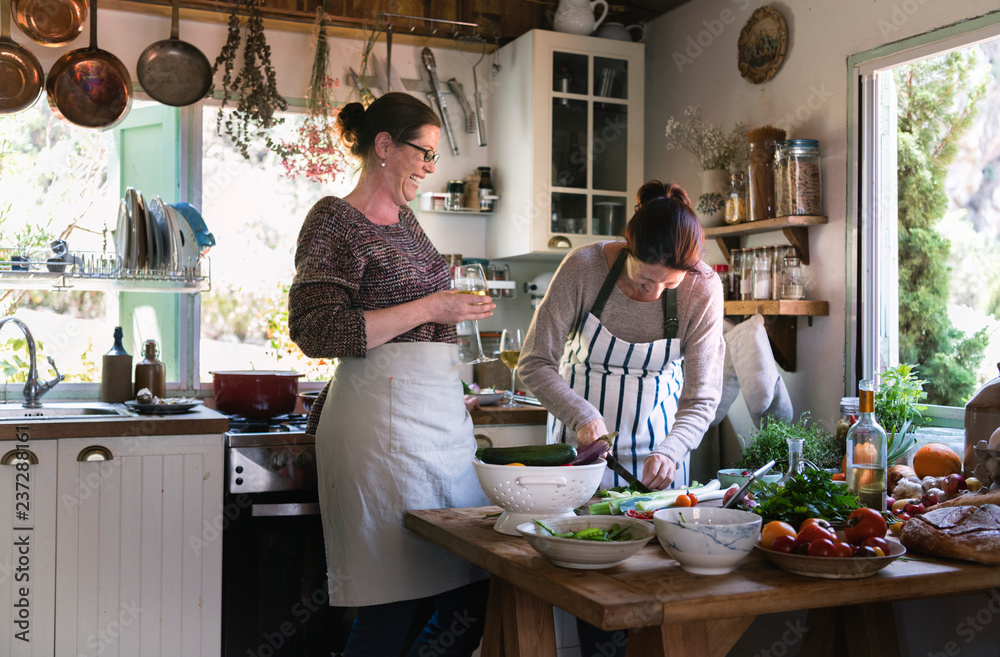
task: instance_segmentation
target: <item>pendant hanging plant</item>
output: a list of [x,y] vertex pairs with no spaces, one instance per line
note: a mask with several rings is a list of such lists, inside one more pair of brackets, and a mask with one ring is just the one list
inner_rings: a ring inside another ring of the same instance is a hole
[[[227,40],[212,68],[213,79],[220,66],[223,70],[222,91],[222,101],[217,121],[218,134],[227,134],[244,157],[249,159],[248,147],[255,137],[263,137],[269,150],[275,147],[267,131],[284,121],[274,113],[287,109],[287,102],[277,91],[274,68],[271,62],[271,53],[264,34],[263,19],[260,8],[262,0],[240,0],[229,17]],[[243,23],[240,14],[244,7],[246,11],[246,40],[241,68],[234,74],[241,41]],[[237,102],[236,108],[227,114],[225,105],[235,97]],[[207,94],[214,92],[214,85]]]
[[343,162],[347,154],[338,140],[335,122],[339,109],[335,106],[336,100],[332,91],[340,86],[340,81],[328,75],[330,51],[326,33],[326,0],[318,10],[314,32],[315,42],[315,53],[306,102],[306,118],[296,130],[292,139],[278,143],[275,150],[281,158],[286,177],[293,178],[303,174],[311,182],[333,182],[343,170]]

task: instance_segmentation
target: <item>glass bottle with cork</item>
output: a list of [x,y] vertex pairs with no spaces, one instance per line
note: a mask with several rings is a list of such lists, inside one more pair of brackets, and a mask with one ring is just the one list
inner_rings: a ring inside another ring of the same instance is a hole
[[847,475],[849,490],[856,495],[863,506],[882,512],[886,510],[887,442],[887,435],[876,419],[874,413],[874,385],[872,380],[866,379],[859,382],[859,419],[847,432]]
[[144,342],[144,358],[135,366],[135,377],[134,390],[137,397],[140,390],[144,388],[149,390],[155,398],[166,398],[165,375],[165,365],[157,357],[157,342],[151,339]]

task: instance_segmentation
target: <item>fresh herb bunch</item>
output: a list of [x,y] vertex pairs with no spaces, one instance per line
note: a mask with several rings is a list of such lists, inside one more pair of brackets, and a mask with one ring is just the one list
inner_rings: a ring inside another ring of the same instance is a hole
[[667,121],[665,133],[667,141],[666,148],[670,150],[680,148],[692,153],[698,160],[702,170],[727,169],[740,160],[740,156],[746,150],[747,140],[745,134],[749,126],[742,122],[736,124],[728,135],[723,133],[721,129],[702,118],[700,106],[689,106],[683,113],[687,120],[682,123],[672,117]]
[[922,414],[926,407],[918,403],[928,395],[923,391],[923,385],[928,382],[916,378],[915,366],[904,363],[881,373],[881,381],[874,394],[875,417],[888,435],[887,462],[891,464],[906,453],[914,443],[916,439],[913,433],[924,421]]
[[844,487],[832,481],[828,473],[809,468],[782,484],[758,481],[751,484],[751,491],[757,504],[752,510],[763,518],[765,522],[776,520],[784,521],[797,528],[807,518],[824,518],[833,523],[845,523],[849,514],[860,506],[857,498]]
[[[253,138],[261,135],[270,151],[275,146],[267,131],[284,121],[274,112],[287,110],[287,102],[277,91],[274,66],[271,61],[271,52],[264,35],[263,19],[260,8],[262,0],[239,0],[229,18],[227,40],[212,68],[213,78],[221,66],[223,70],[222,101],[217,121],[218,134],[227,134],[244,157],[250,159],[248,148]],[[246,22],[247,31],[242,66],[234,78],[233,74],[241,42],[242,22],[240,14],[244,6],[248,15]],[[225,110],[227,103],[234,97],[238,98],[237,107],[227,114]],[[212,95],[215,85],[207,94]]]
[[836,436],[824,430],[818,425],[809,425],[811,414],[807,412],[802,414],[797,422],[768,416],[760,429],[753,429],[743,449],[742,456],[733,466],[753,471],[772,460],[776,460],[776,471],[783,471],[788,461],[788,438],[803,439],[803,457],[821,468],[839,468],[846,448],[842,441],[836,440]]

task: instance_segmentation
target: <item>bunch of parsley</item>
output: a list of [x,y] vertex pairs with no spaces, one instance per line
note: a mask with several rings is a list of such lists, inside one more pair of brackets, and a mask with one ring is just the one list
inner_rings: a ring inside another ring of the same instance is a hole
[[756,482],[750,487],[758,506],[750,510],[761,516],[765,521],[780,520],[788,523],[797,529],[806,518],[824,518],[833,523],[845,523],[849,514],[860,506],[856,497],[843,486],[833,482],[827,472],[807,468],[804,472],[787,481],[782,485],[766,482]]

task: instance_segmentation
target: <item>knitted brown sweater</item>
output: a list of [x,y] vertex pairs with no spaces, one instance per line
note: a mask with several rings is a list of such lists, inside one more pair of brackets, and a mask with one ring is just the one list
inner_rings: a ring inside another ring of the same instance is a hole
[[[449,268],[419,225],[409,207],[400,206],[399,223],[385,226],[372,223],[362,213],[341,198],[327,197],[314,204],[299,233],[295,258],[296,273],[289,294],[289,336],[307,356],[314,358],[365,357],[368,349],[364,311],[393,307],[450,287]],[[456,342],[455,326],[426,323],[393,338],[390,342]],[[313,405],[306,432],[314,435],[329,383]]]

